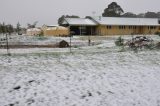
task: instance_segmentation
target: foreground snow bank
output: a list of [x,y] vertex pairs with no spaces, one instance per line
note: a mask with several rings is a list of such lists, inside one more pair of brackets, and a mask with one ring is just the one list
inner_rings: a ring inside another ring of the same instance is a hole
[[0,105],[3,106],[55,106],[159,106],[160,104],[160,51],[141,51],[137,53],[129,52],[114,52],[104,48],[102,52],[98,48],[96,52],[89,52],[84,50],[83,52],[78,52],[71,54],[65,53],[61,53],[61,55],[53,53],[26,54],[16,55],[12,55],[10,58],[4,55],[0,55]]

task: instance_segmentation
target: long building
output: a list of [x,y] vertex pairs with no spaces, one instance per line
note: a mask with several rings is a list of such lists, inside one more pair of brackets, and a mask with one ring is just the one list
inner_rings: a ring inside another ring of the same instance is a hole
[[76,35],[122,35],[139,34],[143,35],[148,34],[155,34],[156,32],[160,32],[160,19],[154,18],[131,18],[113,17],[91,17],[90,19],[86,18],[65,18],[62,24],[64,26],[69,27],[70,31],[71,34]]
[[46,36],[68,36],[69,34],[69,29],[68,28],[56,25],[52,25],[48,26],[47,25],[43,25],[42,27],[43,35]]

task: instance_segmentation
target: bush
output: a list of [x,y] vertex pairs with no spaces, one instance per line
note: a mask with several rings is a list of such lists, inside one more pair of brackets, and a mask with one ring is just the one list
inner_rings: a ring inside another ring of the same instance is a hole
[[155,35],[159,35],[160,37],[160,32],[156,32]]
[[44,36],[43,30],[39,35],[40,37],[43,36]]
[[159,42],[156,44],[156,48],[159,49],[160,49],[160,42]]
[[121,36],[119,37],[118,38],[115,42],[115,45],[118,46],[123,46],[124,44],[124,40]]
[[145,49],[150,49],[151,50],[155,48],[155,46],[152,42],[151,44],[149,44],[145,46],[147,48]]

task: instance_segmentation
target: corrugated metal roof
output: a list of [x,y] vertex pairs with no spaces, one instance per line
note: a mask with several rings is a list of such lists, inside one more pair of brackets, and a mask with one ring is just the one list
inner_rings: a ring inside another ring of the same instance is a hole
[[45,30],[69,30],[65,27],[59,26],[55,27],[49,27]]
[[27,29],[27,31],[41,31],[41,29],[37,28],[29,28],[31,29]]
[[60,25],[47,25],[47,27],[58,27]]
[[129,18],[115,17],[95,17],[97,18],[93,17],[92,17],[95,21],[102,25],[132,25],[139,26],[143,25],[146,26],[152,26],[150,25],[156,26],[160,26],[159,22],[158,24],[158,19],[154,18]]
[[[86,18],[65,18],[65,21],[62,24],[66,24],[66,22],[71,25],[77,26],[76,25],[82,25],[83,26],[83,25],[87,25],[87,26],[94,26],[97,25],[95,22],[89,19],[86,19]],[[65,22],[65,21],[67,21]]]

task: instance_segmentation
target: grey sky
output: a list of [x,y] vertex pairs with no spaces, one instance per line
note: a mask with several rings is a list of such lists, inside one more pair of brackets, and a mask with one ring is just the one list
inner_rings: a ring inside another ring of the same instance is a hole
[[0,0],[0,22],[2,23],[3,21],[7,23],[10,23],[16,25],[18,21],[24,26],[26,26],[27,23],[33,23],[34,21],[38,21],[38,24],[41,25],[45,24],[52,25],[57,24],[57,20],[60,16],[64,14],[67,15],[77,15],[81,17],[84,17],[89,15],[91,16],[94,10],[97,13],[94,15],[98,16],[101,15],[103,11],[108,5],[109,4],[114,1],[118,3],[124,10],[126,12],[143,13],[148,11],[152,11],[156,12],[160,11],[160,6],[159,8],[160,0]]

